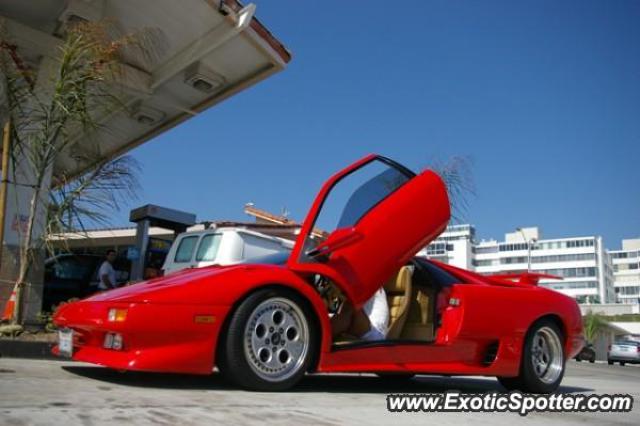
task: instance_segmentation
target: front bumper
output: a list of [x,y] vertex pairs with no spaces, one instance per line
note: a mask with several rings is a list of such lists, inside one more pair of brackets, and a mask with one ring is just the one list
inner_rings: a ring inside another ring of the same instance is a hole
[[[54,321],[57,326],[69,328],[74,331],[72,359],[100,365],[119,370],[127,370],[203,374],[212,373],[218,333],[229,308],[220,306],[151,304],[143,303],[118,303],[81,301],[64,306],[55,316]],[[106,333],[118,333],[123,336],[123,350],[106,349],[103,346]],[[107,322],[107,315],[110,308],[127,308],[127,316],[124,322]],[[51,351],[59,356],[59,349],[57,345]],[[207,322],[199,321],[203,316],[212,320]]]

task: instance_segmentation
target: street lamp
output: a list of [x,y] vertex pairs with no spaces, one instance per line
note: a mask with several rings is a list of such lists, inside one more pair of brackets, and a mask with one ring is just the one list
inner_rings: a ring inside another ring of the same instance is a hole
[[531,255],[532,245],[538,240],[535,238],[527,239],[527,238],[522,228],[516,228],[516,231],[520,232],[523,237],[523,240],[526,242],[527,246],[528,253],[527,258],[527,272],[531,272]]

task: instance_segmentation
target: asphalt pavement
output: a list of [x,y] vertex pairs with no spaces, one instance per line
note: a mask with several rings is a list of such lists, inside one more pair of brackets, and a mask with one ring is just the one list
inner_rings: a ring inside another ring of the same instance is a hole
[[386,407],[386,395],[390,393],[428,393],[459,390],[465,393],[503,391],[495,379],[482,377],[455,377],[421,376],[405,383],[397,383],[371,375],[316,375],[307,377],[293,390],[282,393],[258,393],[239,390],[224,382],[218,375],[206,376],[171,375],[144,373],[121,373],[88,364],[65,362],[2,358],[0,362],[0,425],[91,425],[131,423],[153,425],[253,424],[268,425],[310,424],[317,425],[358,424],[426,424],[445,425],[478,422],[512,426],[515,421],[531,425],[640,424],[640,368],[633,366],[611,366],[601,363],[592,364],[570,361],[560,392],[567,393],[630,394],[634,396],[634,411],[627,413],[532,413],[524,417],[511,413],[389,413]]

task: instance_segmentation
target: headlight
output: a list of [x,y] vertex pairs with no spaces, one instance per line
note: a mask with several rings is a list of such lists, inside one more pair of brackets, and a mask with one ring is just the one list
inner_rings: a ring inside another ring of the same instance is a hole
[[127,309],[114,308],[110,308],[108,312],[108,321],[113,322],[121,322],[125,321],[127,314]]

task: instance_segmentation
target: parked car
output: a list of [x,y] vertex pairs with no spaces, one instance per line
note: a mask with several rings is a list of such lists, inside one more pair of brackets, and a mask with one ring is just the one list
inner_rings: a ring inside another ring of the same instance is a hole
[[640,342],[631,340],[621,340],[613,343],[609,348],[607,356],[608,364],[612,365],[617,361],[622,367],[627,363],[640,363]]
[[[441,178],[431,170],[417,174],[385,157],[370,155],[332,176],[320,190],[304,222],[291,254],[281,253],[235,265],[191,269],[119,289],[108,291],[62,307],[53,318],[60,330],[58,344],[52,349],[55,354],[120,370],[210,374],[216,366],[225,377],[244,388],[263,391],[284,390],[293,386],[308,372],[372,372],[402,375],[425,374],[497,376],[505,388],[545,394],[557,390],[565,371],[565,361],[580,352],[584,343],[580,310],[573,298],[537,285],[540,274],[527,273],[505,276],[485,276],[432,260],[413,257],[445,229],[451,214],[446,188]],[[330,318],[347,300],[359,309],[384,285],[391,310],[390,324],[384,340],[369,341],[332,338]]]
[[[85,254],[61,254],[50,258],[45,261],[45,271],[42,310],[49,313],[55,306],[70,299],[86,297],[98,291],[98,284],[99,280],[97,275],[99,267],[105,259],[104,256]],[[114,266],[116,273],[116,281],[120,285],[127,281],[129,277],[129,267],[127,259],[117,259]]]
[[197,268],[212,265],[231,265],[249,259],[285,251],[290,252],[294,243],[288,240],[252,231],[247,229],[234,227],[226,228],[212,228],[201,231],[187,232],[178,235],[167,254],[163,267],[164,275],[188,268]]
[[596,359],[596,353],[594,348],[592,344],[591,343],[587,343],[582,349],[575,357],[574,359],[579,362],[585,360],[585,361],[589,361],[590,363],[594,363]]

